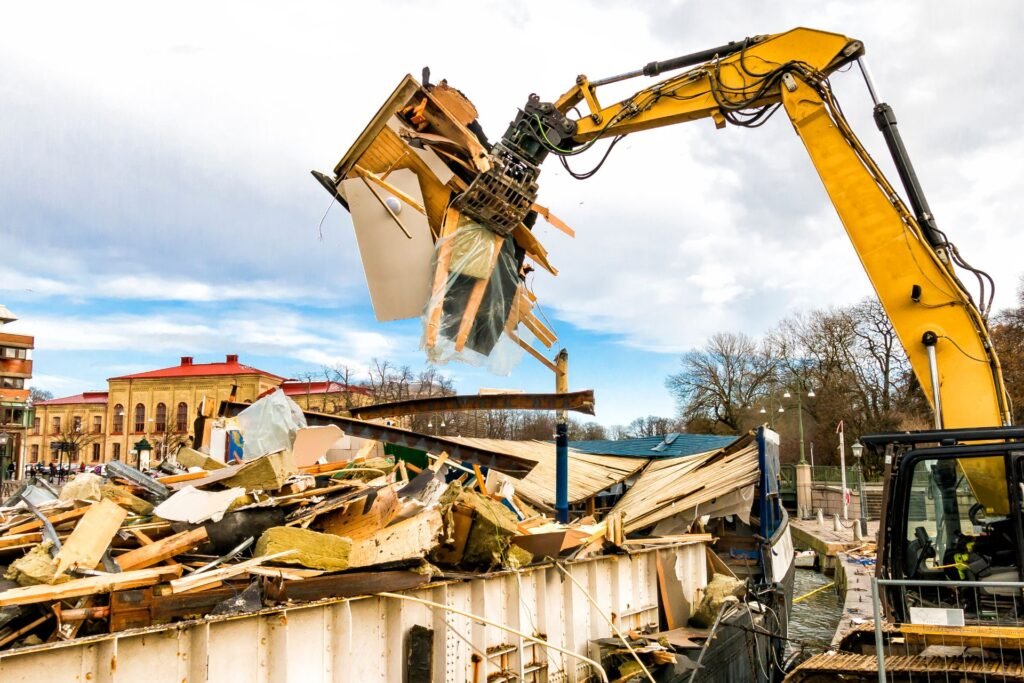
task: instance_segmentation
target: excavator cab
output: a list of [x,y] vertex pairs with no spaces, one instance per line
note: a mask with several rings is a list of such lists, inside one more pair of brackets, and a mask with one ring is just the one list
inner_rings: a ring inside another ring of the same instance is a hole
[[[870,447],[885,451],[888,471],[883,538],[887,544],[879,548],[880,577],[907,581],[910,585],[888,586],[885,597],[895,617],[901,621],[912,621],[914,608],[952,610],[966,624],[1024,620],[1024,594],[1018,589],[1003,584],[1024,580],[1024,526],[1021,515],[1024,481],[1024,429],[1012,428],[936,430],[871,436],[861,439]],[[962,582],[989,583],[993,586],[964,586]]]

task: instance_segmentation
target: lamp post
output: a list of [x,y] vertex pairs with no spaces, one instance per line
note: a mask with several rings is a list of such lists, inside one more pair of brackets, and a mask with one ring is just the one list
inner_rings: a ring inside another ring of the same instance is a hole
[[7,471],[6,461],[9,457],[8,450],[8,445],[11,441],[11,435],[6,432],[0,432],[0,484],[1,486],[6,477]]
[[867,514],[864,487],[862,458],[864,446],[858,441],[851,445],[851,451],[857,463],[859,504],[860,511],[859,518],[859,523],[861,527],[862,536],[867,536]]
[[[803,413],[802,400],[804,393],[802,389],[803,382],[801,379],[801,389],[796,391],[798,415],[799,451],[800,457],[799,464],[806,464],[805,451],[805,445],[803,421],[802,417]],[[814,398],[816,395],[812,387],[806,393],[807,398]],[[791,398],[791,394],[788,389],[783,395],[784,398]]]
[[[786,387],[782,396],[783,399],[793,399],[793,393],[796,394],[798,417],[799,455],[799,464],[803,465],[808,463],[805,456],[805,439],[804,435],[802,399],[806,393],[802,390],[806,385],[804,381],[798,378],[798,385],[800,388],[792,391]],[[772,416],[770,420],[770,426],[774,430],[774,416],[776,412],[781,414],[785,412],[785,408],[781,400],[777,400],[779,406],[777,411],[772,411]],[[816,395],[812,387],[806,390],[807,398],[814,398]],[[759,412],[764,415],[770,411],[762,406]],[[773,399],[769,398],[769,408],[771,407]]]
[[[766,414],[770,412],[771,416],[769,420],[770,427],[774,430],[774,417],[776,412],[780,413],[784,413],[785,411],[784,407],[780,403],[777,411],[770,411],[763,406],[760,408],[759,413],[762,414]],[[771,406],[772,399],[769,399],[769,406]]]

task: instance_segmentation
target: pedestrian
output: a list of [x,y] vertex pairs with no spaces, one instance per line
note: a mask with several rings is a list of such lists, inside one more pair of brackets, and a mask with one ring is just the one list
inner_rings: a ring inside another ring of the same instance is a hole
[[13,461],[8,464],[7,471],[7,476],[8,480],[12,480],[15,478],[16,466]]
[[49,464],[49,480],[52,484],[54,482],[57,476],[57,468],[55,463],[51,461]]
[[79,473],[84,473],[86,470],[86,465],[84,461],[84,459],[80,464],[79,469]]

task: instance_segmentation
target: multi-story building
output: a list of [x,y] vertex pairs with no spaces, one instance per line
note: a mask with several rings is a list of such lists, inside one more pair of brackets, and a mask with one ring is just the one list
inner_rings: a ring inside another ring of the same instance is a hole
[[[21,472],[21,461],[24,456],[27,429],[31,418],[30,393],[27,385],[32,376],[32,352],[35,342],[32,336],[13,334],[0,331],[0,480],[7,479],[11,463],[15,472]],[[0,305],[0,327],[17,319],[5,306]]]
[[281,385],[282,390],[303,409],[312,412],[334,414],[372,403],[372,399],[370,391],[364,387],[351,385],[347,386],[333,381],[311,381],[289,380]]
[[280,387],[304,409],[334,413],[349,405],[363,405],[369,401],[368,392],[360,387],[345,388],[335,383],[295,381],[240,363],[238,355],[227,355],[223,362],[195,363],[192,357],[184,356],[176,366],[109,378],[107,391],[95,391],[36,403],[33,422],[27,438],[27,464],[65,462],[95,464],[116,460],[137,461],[129,456],[137,443],[144,439],[152,445],[154,460],[191,442],[193,425],[199,405],[204,399],[216,405],[234,395],[236,401],[251,402],[268,390]]

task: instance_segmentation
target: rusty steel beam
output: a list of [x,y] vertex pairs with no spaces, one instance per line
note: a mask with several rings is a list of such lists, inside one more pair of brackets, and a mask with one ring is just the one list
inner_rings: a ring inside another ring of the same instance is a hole
[[[311,426],[336,425],[347,435],[359,438],[381,441],[421,451],[436,453],[445,452],[454,460],[486,467],[492,467],[510,475],[518,477],[525,476],[536,465],[534,461],[506,454],[466,445],[443,437],[421,434],[393,426],[374,423],[353,418],[303,411],[307,424]],[[222,401],[219,414],[223,417],[233,417],[252,404]]]
[[468,395],[424,398],[352,408],[349,411],[352,416],[361,419],[370,419],[418,414],[478,410],[504,410],[573,411],[594,416],[594,395],[592,389],[563,394],[516,394]]

